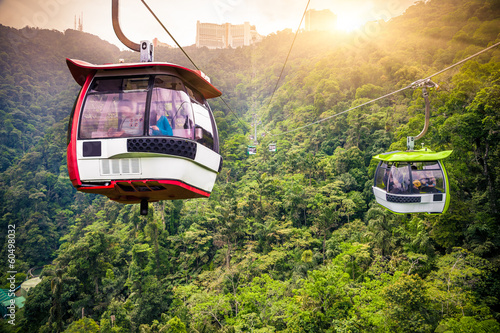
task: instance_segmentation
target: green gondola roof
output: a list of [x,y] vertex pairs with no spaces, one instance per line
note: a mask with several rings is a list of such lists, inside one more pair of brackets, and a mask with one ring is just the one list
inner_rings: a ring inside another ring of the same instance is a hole
[[399,161],[411,162],[420,161],[432,161],[441,160],[446,158],[454,151],[450,150],[446,151],[436,152],[426,149],[414,151],[396,151],[379,154],[373,157],[373,159],[392,162]]

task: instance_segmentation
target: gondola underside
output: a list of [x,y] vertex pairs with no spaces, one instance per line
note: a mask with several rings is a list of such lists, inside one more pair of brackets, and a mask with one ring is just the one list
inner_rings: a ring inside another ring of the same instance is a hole
[[206,192],[177,180],[123,180],[121,181],[111,181],[110,185],[106,186],[83,186],[78,189],[86,193],[92,193],[104,195],[113,200],[118,202],[127,204],[140,203],[142,199],[147,199],[148,203],[163,200],[176,200],[209,197],[211,192]]
[[410,195],[394,194],[388,193],[384,190],[373,186],[373,192],[375,196],[377,203],[395,213],[402,214],[420,213],[437,214],[441,214],[444,210],[446,206],[446,193],[437,193],[415,194]]
[[191,158],[187,157],[148,152],[126,152],[118,147],[125,145],[126,139],[115,139],[111,140],[98,140],[102,145],[102,150],[98,149],[100,156],[83,156],[88,154],[84,153],[84,143],[93,141],[79,141],[77,163],[79,182],[75,185],[79,191],[104,195],[120,203],[138,203],[145,199],[150,202],[162,200],[173,200],[209,197],[215,182],[220,165],[220,155],[200,144],[192,143],[197,146],[196,152]]

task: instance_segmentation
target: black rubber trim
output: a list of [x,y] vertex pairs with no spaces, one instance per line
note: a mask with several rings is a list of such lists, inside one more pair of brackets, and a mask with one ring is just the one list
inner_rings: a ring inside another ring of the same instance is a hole
[[388,194],[386,194],[386,199],[388,202],[399,203],[420,203],[421,201],[421,197],[419,196],[411,196],[403,195],[399,196]]
[[197,149],[197,145],[195,142],[179,138],[139,138],[127,139],[127,152],[146,152],[185,157],[194,160],[196,156]]

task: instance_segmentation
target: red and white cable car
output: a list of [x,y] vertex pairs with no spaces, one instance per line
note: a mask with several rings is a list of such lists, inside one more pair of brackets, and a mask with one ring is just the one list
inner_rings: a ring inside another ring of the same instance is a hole
[[67,59],[69,70],[78,84],[82,86],[70,118],[68,133],[67,161],[70,179],[74,187],[81,192],[102,194],[120,203],[143,203],[147,209],[147,202],[204,197],[209,197],[222,163],[220,154],[217,129],[213,114],[206,100],[220,96],[221,92],[212,85],[204,74],[171,63],[150,62],[119,64],[95,65],[83,61]]

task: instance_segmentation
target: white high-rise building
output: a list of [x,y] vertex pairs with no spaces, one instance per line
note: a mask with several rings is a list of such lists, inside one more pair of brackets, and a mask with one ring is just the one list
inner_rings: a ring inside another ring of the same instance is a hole
[[229,23],[220,24],[208,23],[201,23],[197,20],[197,24],[196,47],[207,47],[211,49],[224,48],[236,48],[242,46],[247,46],[253,44],[262,40],[262,36],[257,33],[255,26],[251,26],[248,21],[240,25],[233,25]]

